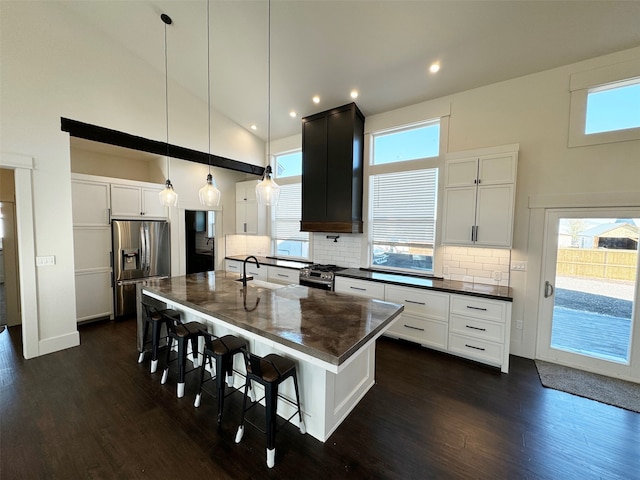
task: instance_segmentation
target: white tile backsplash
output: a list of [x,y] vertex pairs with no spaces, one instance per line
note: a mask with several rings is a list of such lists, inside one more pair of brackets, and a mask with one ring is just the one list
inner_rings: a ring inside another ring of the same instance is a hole
[[[340,266],[352,268],[360,268],[362,234],[313,233],[313,251],[312,258],[315,263],[326,264],[334,264]],[[328,239],[327,236],[336,236],[339,235],[336,243],[333,239]]]
[[[443,259],[443,276],[447,279],[469,282],[505,286],[509,286],[510,261],[511,251],[507,249],[497,249],[470,247],[444,246]],[[500,280],[495,280],[497,271],[499,272]]]
[[225,256],[242,256],[249,255],[266,256],[270,254],[270,237],[266,236],[246,235],[225,235]]

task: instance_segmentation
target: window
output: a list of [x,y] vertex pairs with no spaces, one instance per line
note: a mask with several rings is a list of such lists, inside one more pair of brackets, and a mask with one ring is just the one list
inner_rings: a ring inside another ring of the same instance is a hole
[[574,147],[635,140],[640,140],[640,59],[639,59],[572,74],[570,80],[571,102],[570,108],[569,147]]
[[380,134],[374,136],[374,149],[373,164],[377,165],[424,158],[437,157],[439,153],[440,121],[412,128]]
[[440,121],[436,120],[407,128],[373,134],[373,153],[369,170],[369,220],[370,264],[373,268],[421,273],[432,273],[436,225],[440,131]]
[[593,88],[588,91],[587,98],[585,135],[640,127],[640,78],[632,82],[621,82],[603,87]]
[[274,255],[281,257],[287,257],[305,259],[310,259],[309,232],[300,232],[300,225],[302,206],[301,178],[302,166],[302,155],[301,151],[282,153],[274,156],[275,172],[275,177],[281,188],[279,200],[275,209],[272,208],[272,238]]

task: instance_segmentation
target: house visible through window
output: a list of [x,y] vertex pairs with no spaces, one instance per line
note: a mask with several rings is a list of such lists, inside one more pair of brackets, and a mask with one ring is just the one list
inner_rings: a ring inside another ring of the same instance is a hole
[[309,232],[300,232],[300,225],[302,206],[301,182],[302,164],[302,151],[294,151],[275,156],[275,177],[281,188],[279,200],[272,218],[272,237],[274,254],[279,257],[288,257],[304,259],[309,259]]
[[440,125],[437,120],[414,127],[373,135],[373,152],[369,174],[370,264],[375,268],[423,273],[433,272],[433,249],[435,244],[439,145]]

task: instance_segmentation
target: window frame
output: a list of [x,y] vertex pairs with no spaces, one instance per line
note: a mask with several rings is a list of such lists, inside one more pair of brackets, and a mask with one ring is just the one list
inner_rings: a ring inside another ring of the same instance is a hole
[[[361,265],[371,269],[392,273],[406,274],[420,276],[437,276],[442,274],[442,253],[439,247],[441,239],[440,224],[442,204],[443,177],[442,173],[447,146],[449,119],[448,114],[405,125],[377,130],[365,134],[365,148],[364,187],[365,196],[363,203],[363,214],[365,233],[362,243]],[[373,257],[372,192],[372,177],[381,174],[427,169],[437,168],[435,228],[431,271],[408,269],[393,267],[386,267],[373,264]],[[440,123],[439,156],[374,165],[374,139],[375,135],[387,134],[421,127],[436,122]]]
[[593,92],[617,85],[622,86],[640,81],[640,59],[607,66],[592,70],[572,74],[570,80],[570,102],[568,148],[628,141],[640,140],[640,127],[587,134],[585,134],[588,94]]
[[[313,236],[307,233],[308,239],[308,257],[280,255],[277,252],[277,240],[274,236],[274,225],[276,222],[276,217],[277,205],[276,208],[271,208],[269,217],[270,247],[272,255],[276,257],[294,261],[298,260],[306,262],[310,262],[312,257],[313,249],[312,240]],[[303,151],[300,146],[299,148],[293,148],[276,152],[272,152],[270,156],[269,163],[272,167],[273,171],[277,173],[277,157]],[[302,184],[302,175],[289,176],[283,177],[278,177],[274,174],[274,179],[279,186],[298,184]]]

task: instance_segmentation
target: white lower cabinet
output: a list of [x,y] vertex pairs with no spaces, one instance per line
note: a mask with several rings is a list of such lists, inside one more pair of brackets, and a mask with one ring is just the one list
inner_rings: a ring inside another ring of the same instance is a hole
[[386,335],[416,342],[424,345],[441,349],[447,349],[448,333],[449,297],[447,293],[433,292],[422,289],[401,286],[387,285],[385,300],[395,303],[403,304],[405,308],[403,313],[395,320],[387,331]]
[[386,336],[410,341],[483,363],[499,367],[503,373],[508,373],[512,303],[505,300],[496,300],[480,297],[442,292],[418,288],[336,276],[335,287],[336,292],[381,299],[404,305],[404,311],[385,332]]
[[[247,262],[246,269],[246,275],[252,277],[257,280],[268,281],[268,271],[269,267],[265,265],[258,267],[253,263]],[[237,273],[241,275],[243,274],[243,261],[226,259],[225,262],[225,271],[230,272]]]
[[450,313],[449,348],[451,352],[468,358],[500,367],[502,372],[508,373],[511,317],[511,302],[480,298],[471,296],[451,294]]
[[299,284],[299,270],[295,269],[285,268],[280,267],[268,266],[268,281],[274,283],[289,285],[294,284]]
[[225,270],[228,272],[242,274],[243,270],[243,263],[242,261],[226,259],[225,262]]
[[385,284],[370,281],[341,277],[335,277],[335,291],[339,293],[345,293],[357,296],[372,298],[383,299],[385,295]]
[[110,269],[99,271],[76,272],[75,276],[76,290],[76,308],[77,322],[81,322],[94,319],[106,317],[113,318],[113,289],[111,283],[111,273]]

